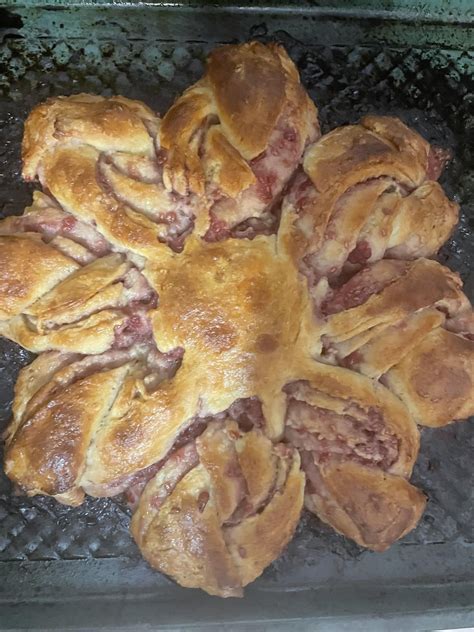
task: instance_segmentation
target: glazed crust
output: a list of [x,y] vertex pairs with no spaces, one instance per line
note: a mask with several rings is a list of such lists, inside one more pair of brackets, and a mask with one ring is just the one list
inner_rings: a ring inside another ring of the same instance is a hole
[[[145,272],[160,296],[161,308],[154,315],[152,326],[159,349],[167,351],[179,346],[187,349],[178,378],[182,380],[190,402],[200,398],[202,408],[206,414],[214,414],[228,408],[234,399],[257,396],[262,401],[269,435],[275,437],[281,436],[283,421],[281,388],[301,362],[319,349],[318,330],[305,289],[303,280],[298,277],[289,260],[276,253],[274,239],[258,237],[251,241],[237,240],[205,245],[191,239],[182,255],[171,257],[164,266],[157,262]],[[272,365],[271,376],[262,367]]]
[[13,403],[13,418],[4,437],[7,448],[10,441],[24,420],[28,413],[34,407],[34,396],[46,386],[48,388],[55,377],[62,369],[81,356],[73,354],[64,354],[56,351],[52,351],[41,354],[30,364],[24,367],[19,373],[18,378],[15,384],[15,395]]
[[163,185],[156,146],[160,120],[151,110],[139,102],[121,97],[104,98],[81,94],[73,96],[50,99],[33,110],[26,122],[23,146],[23,175],[26,180],[38,179],[64,209],[74,217],[98,228],[102,235],[119,250],[129,250],[149,257],[164,246],[161,242],[173,242],[177,234],[192,227],[192,212],[183,200],[178,201]]
[[[164,117],[160,132],[161,143],[164,148],[179,147],[182,140],[185,147],[191,139],[192,133],[208,115],[214,114],[219,117],[223,135],[246,161],[253,159],[266,149],[272,132],[289,98],[296,96],[295,108],[308,108],[308,117],[314,118],[316,110],[300,86],[298,73],[283,48],[275,44],[266,46],[256,41],[236,46],[223,46],[213,51],[208,59],[207,72],[204,79],[186,91]],[[308,126],[308,120],[303,119],[300,124]]]
[[[112,191],[106,192],[102,184],[97,178],[98,166],[101,154],[97,149],[88,145],[70,146],[59,146],[42,159],[42,172],[41,183],[48,188],[64,209],[87,223],[95,222],[103,235],[120,250],[130,250],[145,256],[152,256],[156,250],[162,248],[159,239],[164,233],[161,227],[145,215],[122,203],[116,198]],[[168,207],[156,211],[166,212]]]
[[[344,364],[370,377],[379,377],[383,375],[404,358],[405,354],[416,345],[426,335],[442,326],[445,321],[445,315],[437,309],[426,308],[418,311],[393,325],[382,326],[379,333],[362,345],[343,360]],[[361,339],[365,338],[362,334]]]

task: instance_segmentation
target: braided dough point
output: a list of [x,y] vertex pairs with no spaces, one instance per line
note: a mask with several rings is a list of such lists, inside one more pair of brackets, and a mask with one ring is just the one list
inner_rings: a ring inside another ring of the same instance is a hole
[[347,367],[382,381],[404,402],[419,425],[441,426],[474,414],[474,344],[472,338],[474,331],[474,315],[469,301],[463,293],[461,279],[449,269],[432,260],[420,259],[412,263],[383,260],[364,269],[339,288],[330,293],[320,307],[327,313],[323,344],[325,356]]
[[284,246],[300,264],[302,271],[319,279],[326,276],[330,281],[337,279],[343,270],[352,270],[385,257],[407,259],[432,256],[449,237],[458,220],[459,206],[447,198],[443,190],[435,181],[439,176],[448,157],[448,152],[429,145],[421,136],[394,117],[366,116],[358,124],[337,128],[308,147],[304,155],[303,170],[295,179],[283,203],[283,224],[285,228],[281,238]]
[[302,465],[307,477],[305,500],[306,507],[339,532],[363,546],[378,551],[384,550],[415,527],[425,507],[426,499],[422,493],[407,482],[419,451],[419,434],[416,425],[405,407],[387,388],[367,378],[341,368],[317,365],[308,370],[307,379],[289,385],[285,388],[288,397],[286,438],[301,452]]
[[[183,586],[200,587],[210,594],[222,596],[242,596],[242,588],[261,574],[266,566],[281,553],[295,530],[303,506],[304,476],[300,470],[298,453],[289,447],[273,444],[257,429],[244,434],[234,422],[212,422],[195,443],[184,447],[172,456],[160,471],[146,486],[132,520],[132,533],[145,558],[155,568],[172,576]],[[257,479],[263,467],[265,484]],[[254,466],[249,469],[249,461],[257,461]]]
[[96,227],[115,249],[150,257],[168,245],[179,250],[187,233],[192,229],[195,209],[199,204],[166,189],[163,182],[162,153],[159,143],[160,120],[151,110],[140,102],[116,96],[108,98],[81,94],[75,96],[50,99],[33,110],[26,122],[23,146],[23,175],[26,180],[39,180],[66,212],[87,225]]
[[361,546],[380,552],[386,550],[396,541],[414,529],[418,523],[425,509],[427,499],[422,492],[404,479],[382,472],[348,462],[324,468],[321,474],[321,486],[325,491],[324,495],[313,491],[311,486],[305,497],[305,505],[322,520],[332,526],[335,530],[356,542]]
[[14,482],[18,482],[29,495],[44,494],[55,496],[59,500],[68,504],[81,504],[84,495],[78,484],[85,467],[88,448],[98,427],[109,409],[123,376],[123,367],[108,371],[96,373],[83,378],[59,392],[54,393],[46,406],[39,407],[30,417],[24,420],[21,426],[10,440],[5,459],[5,471]]
[[209,55],[206,76],[180,96],[165,116],[160,129],[160,145],[169,152],[164,171],[164,179],[167,187],[183,195],[190,191],[207,199],[207,212],[198,219],[196,231],[211,241],[222,239],[241,223],[260,220],[262,226],[273,224],[271,208],[300,162],[306,144],[319,137],[319,128],[316,109],[300,83],[296,68],[284,50],[276,44],[264,45],[254,41],[243,45],[222,46]]
[[44,155],[54,149],[56,145],[74,141],[91,145],[102,151],[122,151],[134,154],[143,154],[150,155],[153,151],[153,142],[149,131],[156,131],[159,121],[152,111],[140,102],[118,96],[107,98],[85,94],[80,94],[67,97],[57,97],[49,99],[34,109],[26,122],[22,148],[23,176],[27,181],[32,180],[38,175]]

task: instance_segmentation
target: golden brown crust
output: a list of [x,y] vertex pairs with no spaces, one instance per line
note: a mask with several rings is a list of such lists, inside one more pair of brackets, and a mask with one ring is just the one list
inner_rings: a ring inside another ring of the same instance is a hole
[[[465,320],[472,311],[468,300],[462,291],[462,285],[459,277],[446,268],[431,260],[419,259],[412,263],[402,264],[397,262],[381,261],[355,275],[346,285],[338,289],[323,307],[339,311],[328,316],[324,352],[343,365],[377,379],[402,362],[407,354],[414,360],[418,346],[426,337],[435,336],[441,327],[453,327],[455,331],[462,331],[462,322],[456,326],[457,319]],[[353,297],[358,297],[359,306],[350,307]],[[349,309],[342,306],[348,300]],[[445,364],[440,354],[439,358],[441,365]],[[385,274],[393,275],[390,282]],[[466,348],[471,344],[466,340]]]
[[332,526],[335,530],[363,546],[376,551],[384,551],[396,541],[415,528],[425,508],[426,498],[422,492],[402,478],[348,462],[321,469],[321,486],[325,493],[312,493],[310,489],[306,494],[306,506],[322,520]]
[[305,153],[304,168],[320,193],[336,188],[335,194],[339,196],[342,191],[361,181],[388,175],[392,176],[402,183],[412,187],[421,184],[426,175],[429,149],[429,144],[420,136],[406,126],[398,119],[390,117],[372,116],[363,118],[360,124],[338,128],[320,139]]
[[52,351],[41,354],[30,364],[24,367],[19,373],[15,386],[15,396],[13,402],[13,418],[6,431],[4,437],[7,445],[21,424],[32,400],[37,392],[47,385],[57,372],[76,358],[73,354],[63,354],[56,351]]
[[241,576],[242,585],[246,585],[257,578],[268,565],[278,557],[291,538],[293,534],[300,515],[303,502],[304,488],[304,477],[300,469],[300,461],[296,453],[291,464],[283,487],[275,493],[268,504],[262,511],[239,524],[227,530],[226,535],[230,551]]
[[8,319],[18,314],[72,273],[79,268],[78,264],[46,244],[36,234],[23,234],[19,235],[0,236],[0,322]]
[[212,112],[212,108],[207,89],[201,80],[194,86],[188,89],[168,111],[163,120],[160,130],[160,146],[169,151],[164,171],[164,180],[168,188],[174,189],[183,196],[187,191],[188,187],[200,195],[204,192],[204,175],[199,158],[199,140],[198,130]]
[[153,112],[142,103],[118,96],[107,98],[85,94],[81,94],[68,97],[57,97],[49,100],[35,108],[28,118],[25,127],[22,151],[23,165],[23,175],[26,180],[35,180],[45,153],[52,150],[56,144],[78,139],[95,147],[100,150],[111,151],[125,151],[133,153],[152,153],[153,143],[150,132],[158,127],[158,121]]
[[384,376],[384,380],[390,389],[406,404],[417,423],[421,425],[437,427],[445,425],[455,420],[464,419],[474,414],[474,342],[440,328],[431,332],[407,353],[403,359]]
[[[155,568],[175,578],[185,587],[202,588],[210,594],[222,596],[241,596],[238,576],[228,555],[217,512],[210,490],[209,474],[202,465],[195,468],[179,482],[170,498],[165,501],[159,513],[144,534],[137,534],[134,528],[135,516],[132,522],[132,532],[145,559]],[[138,511],[146,510],[147,488],[141,497]],[[199,497],[207,499],[204,509],[200,510]]]
[[461,290],[461,283],[459,277],[449,269],[434,261],[423,259],[418,259],[407,267],[407,272],[391,283],[378,293],[370,295],[368,299],[360,305],[329,316],[328,321],[327,334],[329,338],[335,342],[348,341],[363,332],[370,331],[378,325],[388,325],[396,323],[420,309],[433,306],[455,311],[457,306],[464,303],[465,298]]
[[196,447],[200,461],[206,469],[210,478],[210,484],[213,488],[217,516],[222,523],[230,519],[237,508],[242,499],[243,480],[239,470],[239,463],[235,446],[235,437],[240,435],[237,424],[228,423],[226,427],[221,424],[211,423],[203,434],[196,440]]
[[5,470],[9,477],[31,495],[40,493],[50,495],[64,494],[73,490],[84,469],[87,452],[95,431],[110,407],[125,371],[121,368],[86,377],[66,388],[30,417],[24,420],[9,443],[5,458]]
[[[204,166],[207,176],[210,181],[221,189],[224,194],[230,197],[236,197],[241,190],[247,188],[256,182],[256,177],[248,164],[229,141],[228,141],[220,127],[216,125],[211,128],[208,133],[206,139],[206,150],[204,160]],[[232,165],[231,170],[228,164]]]
[[25,310],[40,332],[51,326],[71,322],[76,322],[82,314],[95,312],[117,301],[121,293],[122,287],[117,281],[122,277],[130,266],[121,255],[113,254],[96,260],[87,266],[76,271],[39,299],[30,307]]
[[[471,324],[459,277],[431,260],[397,261],[433,254],[450,233],[459,212],[435,181],[446,157],[396,118],[369,116],[356,125],[335,130],[306,150],[303,172],[295,174],[307,145],[318,138],[317,112],[300,83],[296,67],[281,46],[252,43],[218,48],[210,56],[205,76],[178,99],[162,122],[143,104],[120,97],[75,96],[52,99],[34,109],[26,123],[23,150],[25,180],[38,179],[52,197],[37,193],[32,208],[0,224],[0,332],[33,350],[67,349],[70,353],[46,352],[20,374],[15,393],[14,416],[6,437],[6,472],[27,494],[47,494],[66,504],[80,504],[85,494],[110,496],[124,491],[141,496],[132,523],[132,533],[148,562],[188,586],[197,586],[215,595],[236,596],[278,556],[294,531],[302,508],[306,472],[306,503],[320,518],[363,546],[382,551],[415,526],[425,505],[423,494],[407,483],[420,447],[416,422],[437,426],[474,411],[472,342],[460,336]],[[354,283],[359,305],[338,309],[329,282],[385,255],[372,279],[375,289]],[[323,333],[327,363],[339,361],[377,378],[384,372],[387,387],[354,371],[317,362]],[[273,206],[294,174],[294,182],[284,203],[278,236],[267,236],[277,218]],[[250,413],[250,402],[262,407],[262,415]],[[285,419],[287,444],[276,444],[284,432]],[[253,239],[224,239],[242,233]]]
[[382,327],[379,335],[375,336],[356,350],[353,356],[349,356],[348,366],[370,377],[378,378],[399,362],[421,339],[431,331],[443,325],[445,320],[445,314],[435,309],[426,308],[419,311],[409,316],[402,321],[390,326]]
[[296,68],[283,49],[276,45],[265,45],[255,41],[244,44],[224,46],[213,51],[209,57],[205,76],[180,97],[165,115],[160,130],[160,146],[168,151],[163,173],[166,186],[183,195],[190,191],[200,196],[207,195],[211,215],[197,216],[196,231],[201,234],[214,231],[213,221],[231,228],[249,217],[262,217],[281,191],[299,162],[306,143],[319,135],[316,109],[300,84]]
[[30,180],[38,177],[42,185],[47,188],[63,208],[75,217],[93,225],[119,250],[127,250],[147,256],[163,248],[162,241],[172,241],[168,218],[173,211],[179,213],[184,231],[192,222],[192,214],[182,199],[178,203],[171,193],[166,191],[156,153],[155,144],[160,122],[150,109],[139,102],[119,97],[104,98],[84,95],[51,99],[34,109],[26,121],[23,151],[23,176]]
[[[474,364],[473,342],[466,337],[470,334],[469,322],[472,318],[472,309],[463,293],[460,278],[448,269],[433,261],[421,259],[409,264],[382,262],[364,270],[335,292],[323,308],[338,312],[327,316],[326,353],[333,354],[334,359],[371,377],[380,378],[406,404],[417,423],[421,425],[440,426],[473,414],[474,398],[472,379]],[[448,332],[443,327],[451,328],[455,333]],[[360,304],[351,308],[353,300]],[[344,310],[345,303],[350,306]]]
[[192,422],[197,409],[196,401],[182,396],[186,391],[186,385],[181,382],[180,370],[175,378],[160,385],[158,389],[150,394],[143,392],[142,381],[131,374],[125,381],[108,415],[107,422],[96,433],[94,443],[91,447],[89,463],[82,482],[85,490],[92,495],[96,495],[95,488],[106,488],[161,460],[168,454],[180,433],[186,429]]
[[395,258],[408,259],[415,257],[428,257],[437,252],[442,245],[446,242],[458,220],[459,210],[459,205],[449,200],[440,185],[433,181],[427,181],[421,185],[410,194],[402,199],[396,214],[395,223],[387,245],[387,256]]
[[[262,400],[269,435],[277,437],[282,431],[284,403],[280,388],[296,375],[301,361],[307,359],[319,337],[302,281],[283,258],[277,257],[272,240],[262,238],[249,242],[235,240],[226,245],[210,244],[203,248],[191,239],[182,255],[166,254],[162,264],[148,269],[147,275],[160,294],[161,311],[156,312],[155,333],[160,349],[171,352],[177,345],[186,348],[183,364],[175,377],[162,383],[153,393],[145,393],[140,379],[131,375],[125,382],[107,416],[107,422],[97,430],[81,484],[90,493],[95,494],[161,459],[169,452],[180,433],[191,424],[197,413],[213,415],[227,409],[237,398],[258,397]],[[85,320],[83,325],[58,328],[41,338],[51,346],[51,337],[77,334],[82,346],[93,345],[94,352],[110,345],[107,335],[114,328],[97,329],[97,321],[108,314],[107,309]],[[98,272],[110,270],[102,259],[92,265]],[[119,256],[113,255],[107,260],[121,265]],[[272,365],[271,382],[263,367]],[[227,282],[234,284],[234,292],[229,294]],[[72,341],[68,339],[68,349],[77,350]],[[193,272],[198,266],[201,272],[200,278]],[[89,321],[96,325],[86,331]],[[261,493],[257,484],[253,493]],[[113,265],[110,272],[116,277]]]
[[8,321],[0,322],[0,334],[16,342],[25,348],[37,353],[54,350],[64,350],[69,352],[89,354],[102,353],[114,344],[116,328],[123,324],[127,317],[123,312],[112,310],[102,310],[75,323],[62,326],[42,333],[31,328],[30,323],[22,314]]
[[164,247],[159,241],[160,227],[145,216],[118,202],[114,195],[106,193],[97,179],[97,166],[100,156],[98,150],[86,145],[80,145],[76,147],[59,147],[53,152],[42,159],[43,176],[42,180],[64,209],[86,222],[96,222],[98,229],[109,241],[121,249],[128,249],[146,256],[152,256],[155,251]]
[[[429,146],[427,142],[397,119],[379,116],[362,119],[361,124],[338,128],[325,136],[309,148],[305,155],[304,169],[314,183],[318,191],[324,193],[329,190],[338,189],[334,193],[339,197],[340,193],[358,182],[369,179],[389,175],[409,186],[417,186],[424,180],[428,158]],[[371,129],[366,126],[369,119],[373,123]],[[394,137],[401,139],[397,143],[391,142]]]
[[371,549],[381,551],[415,527],[424,508],[425,500],[423,494],[407,482],[418,454],[419,446],[419,432],[407,409],[388,389],[370,379],[340,368],[316,365],[311,379],[287,386],[288,400],[286,438],[301,451],[303,467],[307,477],[306,506],[342,534]]
[[[160,306],[153,316],[153,329],[158,348],[165,353],[179,347],[185,348],[183,362],[174,378],[161,384],[155,392],[132,399],[137,387],[134,382],[118,397],[110,414],[108,424],[97,434],[91,464],[85,476],[90,485],[106,484],[129,475],[158,461],[168,453],[180,433],[191,424],[199,409],[201,415],[214,415],[228,409],[237,398],[257,397],[262,401],[267,433],[276,439],[283,432],[284,400],[281,391],[282,386],[296,375],[300,364],[319,348],[319,336],[302,280],[298,278],[284,259],[277,258],[272,240],[257,238],[251,242],[234,240],[221,244],[201,244],[193,239],[188,240],[184,252],[178,255],[170,254],[147,269],[146,275],[160,297]],[[272,366],[271,376],[265,369]],[[232,293],[228,292],[229,284],[234,288]]]
[[[152,566],[174,577],[181,585],[201,588],[210,594],[222,596],[241,596],[243,587],[262,573],[265,567],[277,557],[293,533],[300,515],[303,502],[304,477],[299,468],[299,459],[295,450],[281,446],[282,452],[258,431],[252,430],[244,436],[233,422],[211,424],[197,441],[199,464],[192,455],[182,452],[171,458],[145,488],[132,521],[132,533],[144,556]],[[258,505],[246,486],[246,475],[255,476],[248,468],[244,474],[235,460],[235,444],[240,441],[240,456],[249,463],[243,453],[259,444],[263,449],[262,458],[270,450],[273,456],[269,463],[274,469],[272,479],[278,481]],[[183,467],[180,462],[186,458],[190,462]],[[224,498],[234,500],[231,504],[222,502]],[[181,473],[176,474],[175,469],[182,467]]]
[[[280,389],[302,360],[318,349],[318,331],[305,290],[304,281],[297,276],[289,261],[275,252],[273,239],[258,237],[252,241],[230,240],[222,244],[202,244],[190,239],[183,254],[174,257],[164,266],[150,266],[146,274],[160,296],[161,308],[154,314],[153,327],[158,347],[168,351],[178,346],[186,349],[182,367],[176,377],[183,380],[190,399],[195,400],[199,396],[205,411],[211,414],[226,410],[235,399],[257,396],[261,399],[267,419],[267,432],[276,438],[282,431],[282,411],[278,412]],[[264,369],[272,365],[272,376]]]
[[411,259],[416,257],[433,255],[448,238],[458,220],[459,206],[447,198],[442,189],[432,178],[437,178],[440,173],[432,168],[433,159],[441,150],[432,147],[419,135],[396,118],[377,116],[363,118],[359,124],[337,128],[317,141],[306,150],[304,160],[304,175],[297,177],[283,203],[283,224],[286,232],[281,237],[284,245],[297,259],[305,261],[317,278],[326,277],[336,279],[344,268],[376,261],[386,254],[392,258]]
[[237,439],[235,444],[237,455],[238,463],[246,482],[248,494],[250,500],[254,506],[259,506],[268,498],[276,483],[277,467],[277,455],[274,453],[272,445],[263,434],[255,433],[247,433]]
[[214,97],[216,109],[225,135],[245,159],[250,160],[265,150],[274,127],[284,107],[287,77],[279,55],[275,51],[276,47],[271,48],[257,42],[252,42],[239,46],[227,46],[215,49],[209,57],[207,71],[208,80]]
[[[149,109],[137,102],[119,97],[102,98],[85,95],[50,100],[36,108],[26,122],[23,152],[25,179],[38,178],[68,212],[88,222],[95,222],[98,228],[115,247],[153,257],[165,241],[177,250],[194,223],[196,233],[218,235],[224,224],[228,229],[249,218],[263,216],[291,176],[301,157],[305,144],[318,134],[316,110],[300,84],[297,72],[284,51],[274,46],[252,43],[244,45],[224,47],[211,55],[207,75],[181,96],[167,114],[162,125]],[[213,210],[218,196],[233,203]],[[278,85],[281,104],[269,90],[273,84]],[[241,110],[248,114],[244,124],[234,118]],[[154,165],[153,178],[149,178],[153,166],[142,164],[147,159]],[[255,168],[249,161],[258,157],[259,163]],[[228,98],[237,90],[240,99]],[[264,115],[259,125],[252,122]],[[234,67],[241,70],[228,73]],[[118,158],[122,167],[115,164]]]
[[121,254],[99,256],[110,252],[109,243],[90,225],[82,224],[66,213],[49,196],[36,192],[31,206],[27,208],[22,216],[13,216],[0,221],[0,333],[36,353],[53,349],[86,353],[101,353],[114,342],[114,329],[125,321],[126,315],[114,308],[123,306],[124,285],[123,279],[130,266]]
[[[10,319],[0,320],[0,333],[37,353],[54,349],[83,353],[100,353],[111,347],[114,341],[116,328],[127,320],[127,315],[112,307],[119,306],[124,289],[121,279],[130,267],[121,255],[111,255],[98,259],[83,267],[65,257],[52,246],[44,244],[36,234],[25,233],[20,236],[10,235],[0,239],[4,241],[2,253],[5,265],[0,274],[0,281],[7,287],[4,298],[10,309]],[[17,288],[17,300],[11,301],[13,288]],[[37,263],[31,265],[32,256],[38,257]]]

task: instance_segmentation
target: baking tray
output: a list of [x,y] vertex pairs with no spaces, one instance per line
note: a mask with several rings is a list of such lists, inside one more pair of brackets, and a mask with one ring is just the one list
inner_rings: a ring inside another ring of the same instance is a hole
[[[118,93],[142,100],[163,113],[177,95],[200,76],[206,53],[218,43],[254,39],[283,42],[300,69],[303,82],[319,106],[323,131],[357,119],[366,112],[395,113],[432,141],[453,148],[454,158],[440,180],[449,194],[462,204],[461,223],[439,258],[460,272],[471,299],[474,293],[474,23],[471,2],[352,1],[261,4],[257,2],[200,4],[95,0],[91,2],[3,2],[0,11],[0,216],[20,213],[31,198],[32,187],[20,181],[20,147],[23,121],[33,106],[49,96],[85,91],[107,95]],[[437,430],[425,429],[413,481],[430,495],[427,510],[417,529],[383,555],[365,551],[322,525],[314,516],[305,515],[289,548],[239,600],[218,600],[198,591],[185,590],[149,568],[141,558],[128,532],[129,514],[115,499],[89,500],[79,508],[65,508],[50,499],[15,497],[5,476],[0,481],[0,629],[170,628],[257,627],[307,629],[400,630],[466,626],[474,623],[474,428],[473,421]],[[19,369],[33,357],[12,343],[0,341],[0,427],[8,422],[14,382]]]

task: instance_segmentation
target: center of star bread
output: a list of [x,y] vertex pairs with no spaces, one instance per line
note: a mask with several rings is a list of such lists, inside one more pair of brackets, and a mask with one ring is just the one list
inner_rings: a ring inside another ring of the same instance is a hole
[[183,253],[171,256],[165,265],[150,265],[146,273],[159,295],[159,305],[153,317],[153,330],[158,347],[165,352],[181,347],[184,351],[183,363],[180,369],[200,392],[200,397],[207,412],[214,413],[226,409],[235,399],[258,396],[268,408],[273,397],[280,396],[282,386],[289,380],[298,364],[311,356],[314,346],[320,343],[313,318],[305,282],[285,256],[277,253],[274,238],[261,236],[253,240],[229,240],[219,243],[209,243],[196,239],[190,240]]

